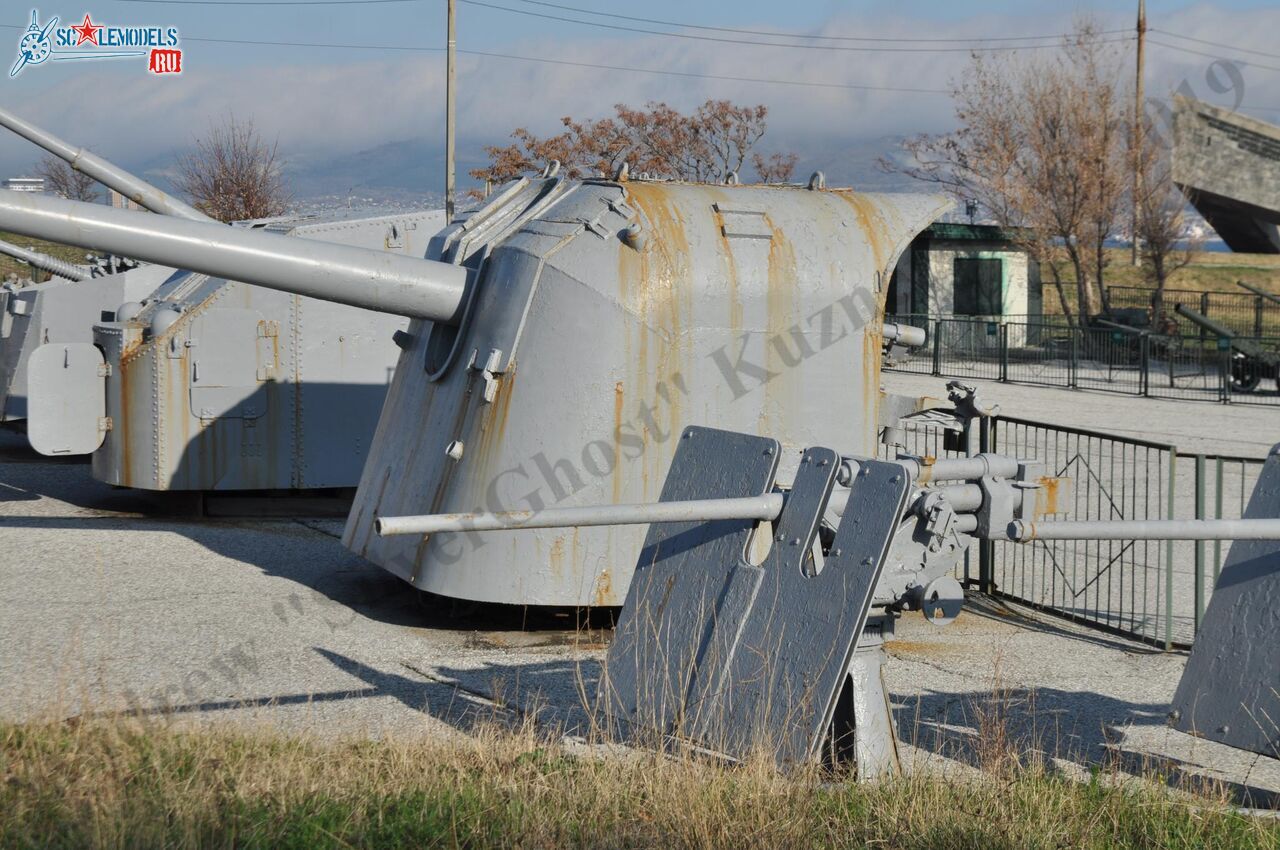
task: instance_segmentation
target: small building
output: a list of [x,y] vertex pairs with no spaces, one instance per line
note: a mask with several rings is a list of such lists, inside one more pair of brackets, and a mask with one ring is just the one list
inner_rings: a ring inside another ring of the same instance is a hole
[[138,211],[145,210],[142,206],[114,189],[108,189],[108,203],[113,207],[123,209]]
[[1042,315],[1042,293],[1039,264],[1031,260],[1018,238],[1018,232],[995,225],[935,222],[914,239],[909,249],[903,253],[892,275],[886,301],[886,312],[890,314],[933,317],[1022,318]]
[[39,193],[45,192],[45,182],[44,178],[36,177],[12,177],[5,180],[5,187],[12,191]]

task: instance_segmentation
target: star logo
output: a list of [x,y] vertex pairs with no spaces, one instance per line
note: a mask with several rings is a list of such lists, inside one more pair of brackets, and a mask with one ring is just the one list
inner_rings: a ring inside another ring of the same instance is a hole
[[98,33],[103,29],[103,25],[97,25],[92,23],[89,14],[86,14],[84,20],[81,25],[70,27],[77,35],[76,47],[87,42],[100,47],[98,40]]

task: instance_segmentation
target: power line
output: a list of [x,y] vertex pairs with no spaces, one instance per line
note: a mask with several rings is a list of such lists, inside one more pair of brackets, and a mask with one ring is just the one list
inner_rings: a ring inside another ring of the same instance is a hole
[[[664,26],[748,35],[829,41],[887,43],[975,43],[1044,40],[1049,39],[1060,40],[1069,36],[1065,33],[1021,36],[958,38],[935,38],[921,37],[911,38],[834,36],[789,32],[758,30],[706,25],[633,16],[609,12],[601,12],[590,9],[537,0],[519,0],[527,4],[601,17]],[[1102,31],[1099,35],[1129,33],[1129,29]]]
[[[1174,50],[1203,57],[1215,59],[1224,59],[1224,57],[1214,54],[1178,45],[1163,42],[1151,39],[1148,39],[1148,43]],[[1259,64],[1248,60],[1238,60],[1244,62],[1248,68],[1280,72],[1280,67]]]
[[425,0],[115,0],[122,3],[141,3],[167,5],[239,6],[311,6],[364,5],[421,2]]
[[[902,53],[992,52],[1041,49],[1047,48],[1058,49],[1060,44],[1041,44],[1020,46],[970,47],[859,47],[818,44],[785,44],[721,37],[671,32],[590,21],[514,8],[476,0],[459,0],[469,5],[538,18],[612,30],[692,40],[763,47],[850,52],[879,52]],[[1099,39],[1093,42],[1097,44],[1126,42],[1132,40],[1132,35],[1121,38]]]
[[1256,50],[1208,40],[1184,35],[1177,33],[1161,29],[1151,28],[1149,32],[1157,32],[1169,36],[1201,44],[1228,49],[1240,52],[1252,54],[1270,58],[1280,59],[1280,54]]
[[[460,54],[489,58],[573,67],[684,78],[825,89],[878,92],[950,95],[950,90],[900,86],[880,86],[844,83],[836,83],[695,73],[649,68],[592,63],[476,50],[458,50]],[[183,36],[182,41],[249,46],[258,46],[433,53],[443,53],[444,48],[403,45],[385,45],[207,38]],[[0,24],[0,29],[21,30],[26,28],[16,25]]]

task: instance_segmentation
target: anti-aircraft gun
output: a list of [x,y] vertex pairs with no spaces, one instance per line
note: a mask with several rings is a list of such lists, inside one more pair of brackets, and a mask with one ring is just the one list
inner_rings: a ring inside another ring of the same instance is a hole
[[[881,396],[882,300],[892,266],[914,235],[950,205],[944,198],[826,190],[819,174],[806,186],[717,186],[615,179],[578,181],[561,178],[551,166],[544,176],[516,181],[433,237],[425,260],[286,239],[267,234],[29,196],[0,201],[0,228],[177,266],[250,284],[411,316],[395,372],[343,540],[348,547],[424,590],[462,599],[523,604],[617,606],[625,596],[642,532],[635,527],[520,531],[498,543],[461,535],[433,535],[428,541],[378,537],[372,528],[378,515],[656,500],[684,420],[696,415],[728,428],[776,433],[791,444],[840,444],[860,453],[873,453],[879,427],[916,404]],[[206,381],[205,349],[180,323],[166,324],[163,300],[149,312],[105,327],[98,341],[112,366],[145,351],[161,368],[192,377],[181,397]],[[81,374],[98,416],[122,417],[113,389],[103,407],[97,350],[86,348],[52,364]],[[148,422],[150,406],[126,420]]]
[[[403,317],[261,288],[235,280],[161,266],[148,266],[78,284],[77,290],[49,283],[14,302],[29,317],[3,352],[14,416],[26,414],[25,383],[31,370],[34,414],[27,430],[34,447],[46,454],[92,454],[94,476],[107,483],[153,490],[266,490],[349,487],[357,483],[397,353],[391,339],[407,325]],[[428,211],[378,216],[351,214],[305,215],[236,223],[236,227],[422,256],[428,237],[445,224],[442,212]],[[74,146],[1,109],[0,123],[149,210],[166,217],[230,229],[89,151]],[[33,356],[36,347],[46,343],[67,344]],[[68,244],[83,244],[70,234]]]

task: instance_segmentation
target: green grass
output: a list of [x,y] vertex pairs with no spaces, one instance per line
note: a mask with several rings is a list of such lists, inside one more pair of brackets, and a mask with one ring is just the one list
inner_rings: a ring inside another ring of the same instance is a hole
[[908,777],[875,785],[859,785],[810,770],[782,775],[763,762],[733,767],[643,753],[609,757],[576,756],[528,731],[490,731],[445,743],[439,739],[319,742],[259,732],[191,731],[128,721],[0,725],[0,845],[7,847],[653,847],[1215,848],[1280,848],[1280,825],[1232,812],[1210,789],[1197,797],[1101,770],[1085,783],[1006,761],[981,781]]

